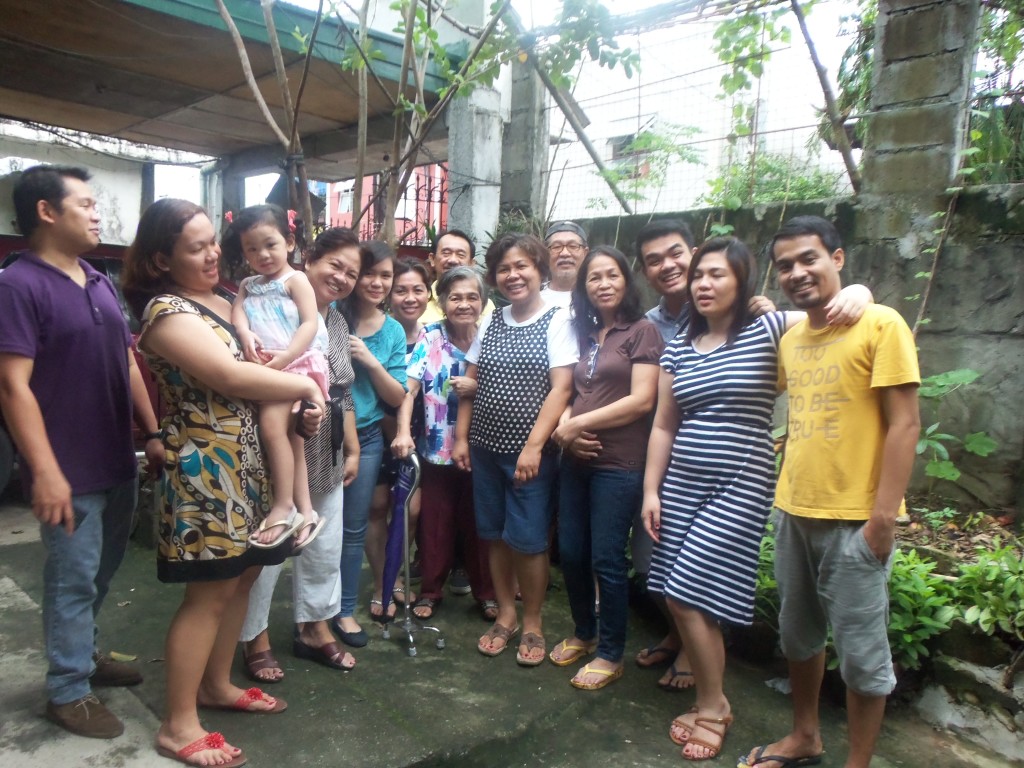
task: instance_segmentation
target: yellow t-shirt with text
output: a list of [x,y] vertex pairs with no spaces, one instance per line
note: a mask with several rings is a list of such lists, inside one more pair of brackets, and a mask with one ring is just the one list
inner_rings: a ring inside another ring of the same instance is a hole
[[775,506],[792,515],[825,519],[868,520],[874,504],[882,461],[886,427],[881,398],[881,388],[921,382],[914,339],[905,321],[893,308],[871,304],[856,325],[812,329],[806,318],[782,337],[779,354],[779,389],[788,391],[789,409],[788,430],[783,463],[776,491]]

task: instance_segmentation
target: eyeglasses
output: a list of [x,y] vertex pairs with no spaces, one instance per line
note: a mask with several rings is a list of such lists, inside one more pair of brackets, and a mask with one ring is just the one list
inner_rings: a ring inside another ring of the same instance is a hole
[[563,250],[567,250],[571,255],[576,255],[583,251],[585,248],[584,244],[573,242],[563,242],[559,243],[553,243],[547,246],[549,253],[553,255],[560,253]]
[[600,350],[600,346],[598,342],[592,340],[587,365],[587,371],[585,377],[585,381],[589,386],[595,374],[598,355]]

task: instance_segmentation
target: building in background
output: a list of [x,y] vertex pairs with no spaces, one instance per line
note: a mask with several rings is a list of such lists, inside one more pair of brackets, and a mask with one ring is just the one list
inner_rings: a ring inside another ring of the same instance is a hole
[[[572,95],[590,121],[586,132],[639,214],[707,207],[712,182],[730,165],[749,163],[751,152],[768,153],[778,165],[792,157],[791,168],[820,170],[834,177],[839,195],[849,193],[842,158],[817,139],[816,131],[824,98],[806,47],[791,15],[783,20],[792,30],[792,43],[774,43],[762,76],[741,99],[754,110],[750,137],[735,136],[733,110],[737,98],[722,98],[721,78],[728,70],[713,51],[714,33],[722,17],[698,18],[681,16],[655,29],[620,38],[620,44],[640,53],[640,66],[630,79],[620,69],[606,70],[589,61],[582,66]],[[556,105],[549,103],[552,144],[547,168],[548,218],[552,220],[614,215],[621,209]],[[852,8],[846,0],[829,0],[815,5],[807,20],[812,34],[819,42],[819,54],[834,81],[840,58],[851,38],[840,33],[840,17]],[[656,176],[665,153],[631,152],[629,146],[646,133],[666,140],[663,145],[678,148],[660,179]],[[692,161],[679,159],[685,153]]]
[[[416,167],[409,184],[400,197],[396,218],[396,230],[400,244],[429,246],[434,234],[447,228],[448,194],[448,170],[446,162]],[[354,215],[352,198],[354,182],[346,181],[327,184],[325,222],[329,226],[340,226],[351,227]],[[374,175],[364,177],[362,196],[359,209],[379,204],[379,178]],[[374,221],[380,220],[381,216],[368,216],[363,218],[359,231],[360,238],[369,239],[377,235]]]

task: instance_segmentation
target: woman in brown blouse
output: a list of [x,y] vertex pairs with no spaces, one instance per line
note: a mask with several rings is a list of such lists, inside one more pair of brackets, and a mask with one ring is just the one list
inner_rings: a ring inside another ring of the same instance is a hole
[[[574,397],[553,436],[564,450],[560,469],[559,544],[562,566],[575,628],[573,636],[562,641],[548,656],[554,664],[565,667],[597,651],[597,657],[577,671],[571,682],[577,688],[596,691],[622,675],[628,606],[628,568],[626,550],[631,523],[642,498],[642,482],[650,418],[656,402],[662,339],[656,327],[644,318],[640,295],[624,255],[614,247],[600,246],[592,249],[581,265],[573,295],[573,321],[580,347],[580,359],[574,370]],[[595,612],[595,577],[600,594],[600,617]]]

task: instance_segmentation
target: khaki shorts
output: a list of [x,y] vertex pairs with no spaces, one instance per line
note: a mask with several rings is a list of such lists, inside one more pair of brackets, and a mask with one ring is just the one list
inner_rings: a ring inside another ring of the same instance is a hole
[[781,598],[780,621],[781,646],[785,656],[792,661],[805,661],[825,649],[829,625],[832,631],[842,677],[848,688],[863,696],[886,696],[894,689],[895,679],[887,634],[889,601],[888,582],[891,563],[882,563],[869,548],[861,530],[865,521],[821,520],[796,516],[777,510],[775,572]]

